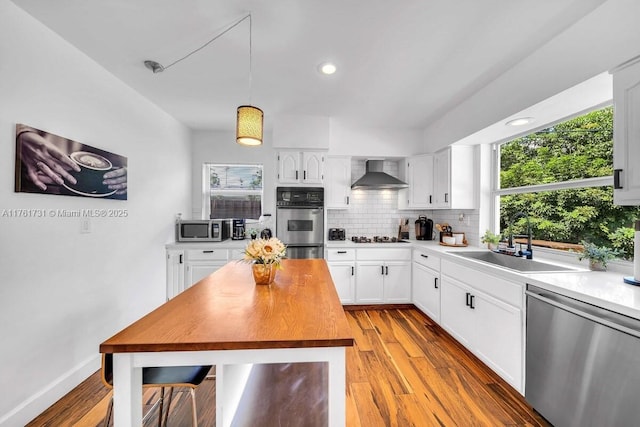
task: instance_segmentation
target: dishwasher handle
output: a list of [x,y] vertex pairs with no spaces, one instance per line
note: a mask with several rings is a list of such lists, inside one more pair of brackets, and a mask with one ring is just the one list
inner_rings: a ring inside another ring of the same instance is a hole
[[529,290],[525,290],[525,294],[530,297],[589,320],[630,335],[640,338],[640,320],[632,319],[620,314],[615,313],[605,309],[600,308],[566,297],[551,293],[551,298],[547,295]]

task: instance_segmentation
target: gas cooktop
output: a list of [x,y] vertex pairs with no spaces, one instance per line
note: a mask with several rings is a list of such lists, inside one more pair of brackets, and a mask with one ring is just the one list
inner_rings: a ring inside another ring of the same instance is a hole
[[354,236],[350,239],[355,243],[409,243],[409,242],[402,240],[397,239],[396,237],[382,236],[367,237],[363,236]]

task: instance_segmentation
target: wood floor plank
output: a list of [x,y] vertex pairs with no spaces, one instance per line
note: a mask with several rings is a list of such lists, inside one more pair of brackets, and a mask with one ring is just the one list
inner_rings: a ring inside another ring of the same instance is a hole
[[[347,319],[356,339],[354,347],[346,350],[346,414],[348,427],[407,426],[427,427],[434,426],[505,426],[510,425],[544,427],[549,426],[527,403],[524,398],[434,322],[416,309],[382,307],[381,311],[372,309],[347,311]],[[97,372],[27,425],[31,427],[50,426],[94,427],[101,424],[110,395]],[[196,391],[199,427],[215,426],[215,380],[205,380]],[[191,404],[188,389],[176,389],[170,411],[169,426],[191,426]],[[278,425],[316,427],[297,414],[295,419],[280,419]],[[291,402],[300,397],[283,393],[262,393],[261,400],[276,397],[282,401]],[[146,409],[156,398],[157,389],[145,389],[143,399]],[[291,369],[291,377],[287,378],[292,384],[301,378],[299,370]],[[145,427],[157,426],[157,417],[155,413],[145,423]],[[268,420],[262,425],[270,425]]]

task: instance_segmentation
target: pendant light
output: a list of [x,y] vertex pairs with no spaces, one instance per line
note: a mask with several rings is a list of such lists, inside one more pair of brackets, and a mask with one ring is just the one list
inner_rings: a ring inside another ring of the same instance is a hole
[[[263,110],[252,105],[242,105],[237,108],[236,137],[236,143],[247,146],[258,146],[262,144],[263,138]],[[230,25],[224,30],[208,41],[203,45],[179,59],[166,66],[152,60],[148,60],[144,61],[144,65],[155,74],[163,72],[174,65],[180,62],[199,51],[235,27],[248,18],[249,20],[249,104],[251,103],[252,76],[252,24],[251,13],[249,13]]]
[[[241,105],[237,108],[236,141],[239,144],[249,146],[258,146],[262,144],[263,138],[263,112],[261,109],[251,105]],[[251,16],[249,13],[249,98],[251,98],[252,85],[252,23]],[[251,99],[249,103],[251,104]]]

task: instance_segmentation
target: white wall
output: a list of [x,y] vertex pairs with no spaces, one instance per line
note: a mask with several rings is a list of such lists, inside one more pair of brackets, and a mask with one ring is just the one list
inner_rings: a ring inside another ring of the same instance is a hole
[[[99,343],[162,303],[165,297],[165,271],[164,244],[172,239],[174,214],[190,208],[190,156],[189,133],[185,128],[10,2],[2,1],[0,5],[0,387],[3,391],[0,401],[0,426],[22,426],[99,368]],[[23,123],[128,157],[129,173],[128,201],[19,193],[14,192],[15,123]],[[80,234],[80,218],[35,217],[8,217],[7,212],[16,209],[95,209],[126,209],[127,218],[95,218],[91,220],[92,233]]]
[[344,155],[364,158],[381,157],[404,157],[425,152],[422,142],[422,132],[417,130],[405,129],[371,128],[364,128],[344,123],[332,118],[331,125],[329,151],[331,155]]
[[546,44],[462,103],[424,130],[424,151],[435,151],[459,140],[592,77],[609,70],[631,58],[640,54],[640,32],[637,27],[640,14],[640,2],[636,0],[609,0]]

